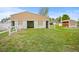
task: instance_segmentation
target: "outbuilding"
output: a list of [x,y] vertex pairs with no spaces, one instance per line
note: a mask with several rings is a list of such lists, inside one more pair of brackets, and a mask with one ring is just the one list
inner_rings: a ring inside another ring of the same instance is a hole
[[76,28],[77,26],[77,22],[74,20],[66,20],[62,21],[62,26],[72,28]]
[[11,18],[11,24],[12,26],[16,26],[17,28],[17,29],[30,28],[49,28],[49,18],[48,17],[37,14],[32,13],[28,12],[23,12],[19,13],[11,15],[11,16],[10,20]]

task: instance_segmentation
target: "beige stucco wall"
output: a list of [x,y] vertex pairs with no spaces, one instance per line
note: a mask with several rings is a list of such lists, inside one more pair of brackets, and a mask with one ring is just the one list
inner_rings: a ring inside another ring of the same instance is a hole
[[77,25],[76,21],[69,21],[69,28],[73,28],[78,26]]
[[[19,29],[23,28],[27,28],[27,21],[34,21],[34,28],[46,28],[46,21],[48,21],[48,17],[47,17],[40,15],[27,12],[21,12],[23,13],[19,13],[11,15],[11,21],[15,21],[15,26]],[[43,23],[41,26],[40,24],[39,26],[38,21],[42,21]],[[21,24],[18,23],[21,22]]]
[[34,28],[46,28],[46,21],[44,20],[41,22],[44,24],[40,25],[38,22],[40,21],[36,20],[38,21],[34,21]]
[[[19,22],[20,21],[15,21],[15,26],[19,29],[27,29],[27,20],[23,21],[22,21],[20,25]],[[43,20],[42,23],[44,24],[40,25],[38,24],[38,20],[33,20],[34,22],[34,28],[46,28],[46,20]],[[49,26],[49,25],[48,24],[48,26]]]
[[27,21],[22,21],[22,23],[20,25],[18,21],[15,21],[15,25],[17,28],[18,29],[26,29],[27,27]]

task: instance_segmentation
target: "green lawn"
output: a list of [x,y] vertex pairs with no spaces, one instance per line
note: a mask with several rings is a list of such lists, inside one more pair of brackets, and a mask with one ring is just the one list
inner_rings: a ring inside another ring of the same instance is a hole
[[34,52],[38,51],[38,52],[42,51],[45,52],[43,51],[50,52],[48,51],[56,52],[61,51],[59,52],[66,51],[79,51],[79,29],[25,29],[27,30],[23,30],[13,34],[10,36],[8,36],[8,33],[6,33],[0,34],[0,51],[27,51],[25,52],[30,51],[31,53],[31,51],[33,52],[36,51]]
[[0,30],[1,33],[3,31],[1,30]]

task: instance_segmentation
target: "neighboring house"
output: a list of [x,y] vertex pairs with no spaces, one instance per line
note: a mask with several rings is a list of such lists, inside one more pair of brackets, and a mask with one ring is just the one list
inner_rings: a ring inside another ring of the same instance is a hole
[[12,24],[10,25],[15,26],[17,27],[17,29],[30,28],[49,28],[49,18],[44,16],[32,13],[28,12],[22,12],[20,13],[19,13],[11,15],[11,19],[10,17],[11,21]]
[[62,21],[62,26],[72,28],[76,28],[77,26],[77,22],[74,20],[66,20]]

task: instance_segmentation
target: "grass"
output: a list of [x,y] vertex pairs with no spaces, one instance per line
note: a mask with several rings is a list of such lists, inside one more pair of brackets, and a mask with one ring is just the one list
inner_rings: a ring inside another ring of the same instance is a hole
[[40,52],[44,51],[42,52],[59,52],[70,51],[74,51],[72,52],[77,51],[79,51],[79,29],[73,29],[61,28],[57,28],[55,29],[28,29],[20,31],[16,33],[14,33],[10,36],[8,36],[8,33],[6,33],[0,34],[0,51],[9,51],[9,52],[11,51],[16,52],[14,51],[19,51],[34,52],[38,52],[36,51]]

